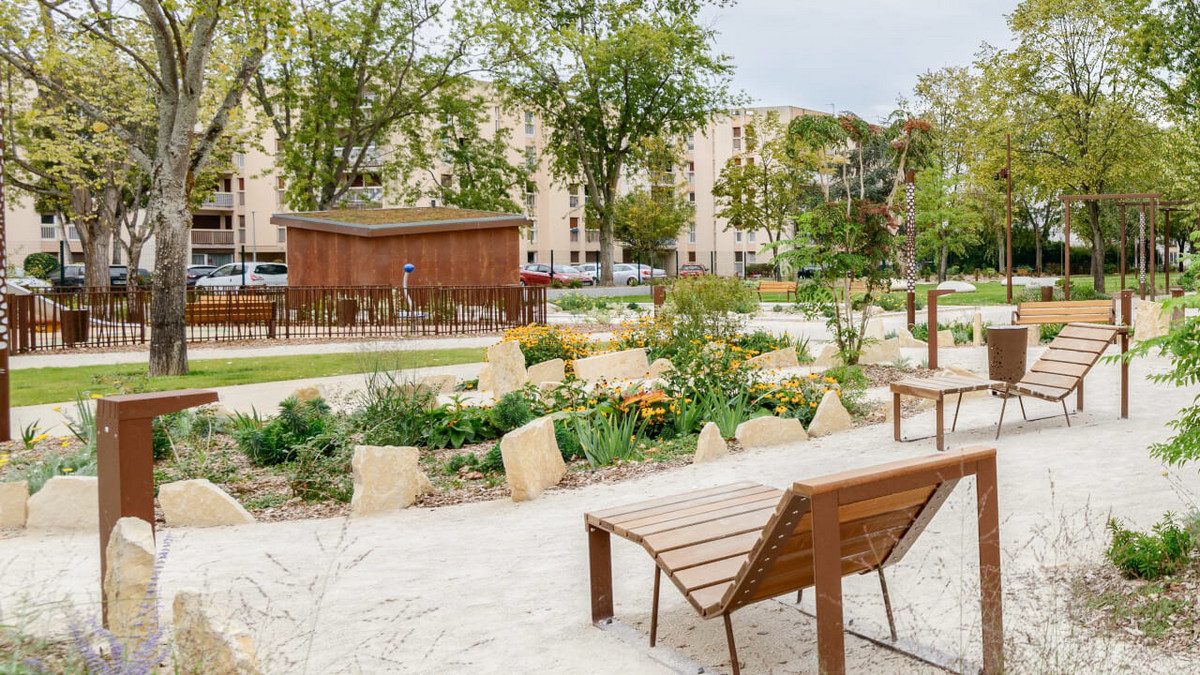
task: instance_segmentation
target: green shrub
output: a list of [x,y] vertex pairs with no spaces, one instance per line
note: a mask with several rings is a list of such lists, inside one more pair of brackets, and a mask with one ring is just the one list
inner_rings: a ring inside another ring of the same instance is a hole
[[796,340],[787,335],[776,335],[764,330],[756,330],[750,333],[736,336],[732,341],[733,346],[750,353],[750,356],[756,356],[767,352],[794,347],[797,353],[798,359],[802,364],[811,361],[811,356],[808,349],[808,339]]
[[476,465],[477,469],[484,473],[497,474],[505,474],[500,444],[496,443],[492,448]]
[[867,413],[870,407],[865,400],[866,391],[871,385],[870,379],[860,366],[850,365],[842,365],[827,369],[822,375],[835,380],[838,384],[840,398],[845,408],[854,415],[859,415]]
[[280,464],[294,458],[299,447],[324,433],[333,421],[328,404],[320,397],[300,402],[295,396],[280,402],[278,415],[258,428],[236,428],[234,436],[240,450],[256,465],[265,466]]
[[608,466],[618,460],[625,461],[641,458],[638,445],[642,437],[643,427],[636,414],[625,414],[617,410],[598,410],[587,416],[574,418],[574,428],[586,458],[592,467]]
[[195,410],[184,410],[153,418],[152,423],[152,439],[153,457],[157,460],[164,459],[172,455],[174,447],[181,442],[197,443],[206,437],[210,438],[219,426],[210,408],[203,407]]
[[438,449],[449,447],[459,448],[466,444],[478,442],[495,437],[495,428],[491,420],[493,410],[483,407],[467,405],[461,397],[455,396],[451,403],[430,410],[425,417],[425,441],[429,448]]
[[51,277],[54,272],[58,270],[59,265],[56,257],[49,253],[39,252],[28,255],[24,260],[23,265],[26,274],[40,279],[47,280]]
[[362,433],[364,443],[374,445],[416,446],[421,444],[426,435],[428,411],[434,406],[436,395],[426,388],[408,384],[401,384],[392,374],[376,372],[368,377],[365,389],[360,396],[359,407],[353,417],[353,427]]
[[727,340],[740,331],[741,323],[726,316],[730,313],[753,311],[757,308],[755,294],[738,279],[711,275],[677,279],[673,285],[664,312],[674,324],[674,333],[677,339],[687,340],[698,339],[708,336],[707,340]]
[[593,346],[588,335],[565,327],[538,325],[534,324],[511,329],[505,332],[504,341],[516,341],[525,357],[526,367],[557,358],[563,359],[567,364],[568,371],[570,371],[572,361],[589,355]]
[[531,403],[523,392],[516,391],[505,394],[494,406],[490,412],[490,420],[492,425],[502,434],[506,433],[523,425],[533,420],[535,416]]
[[335,422],[326,426],[323,431],[295,448],[292,462],[287,465],[289,485],[296,495],[307,501],[321,501],[332,500],[349,503],[353,494],[353,483],[351,467],[353,452],[347,425]]
[[1043,324],[1039,326],[1040,338],[1040,342],[1049,342],[1055,339],[1065,326],[1064,324]]
[[556,419],[554,422],[554,429],[556,442],[564,461],[569,462],[584,456],[583,448],[576,433],[574,432],[573,425],[567,419]]
[[750,419],[758,408],[751,403],[747,394],[740,392],[728,397],[716,391],[708,391],[701,397],[701,404],[704,410],[703,418],[716,424],[724,438],[734,438],[738,425]]
[[1128,529],[1115,519],[1109,519],[1107,527],[1113,538],[1105,556],[1128,577],[1152,580],[1173,573],[1187,562],[1196,542],[1195,528],[1190,530],[1178,523],[1170,513],[1164,515],[1162,520],[1153,526],[1149,534]]

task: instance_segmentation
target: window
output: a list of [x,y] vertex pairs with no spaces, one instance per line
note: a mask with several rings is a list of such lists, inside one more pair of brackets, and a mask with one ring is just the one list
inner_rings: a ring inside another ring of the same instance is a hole
[[246,219],[245,215],[238,215],[238,222],[239,228],[244,229],[246,226]]
[[748,240],[751,244],[756,242],[756,231],[750,231],[748,234]]
[[696,200],[695,196],[696,198],[695,192],[688,192],[688,201],[693,204],[695,204]]
[[532,221],[527,233],[527,241],[531,244],[536,243],[537,239],[537,225],[536,221]]
[[500,109],[497,105],[493,110],[494,118],[494,129],[498,132],[501,128],[501,116]]
[[68,240],[74,242],[80,241],[80,236],[78,231],[75,226],[69,226],[68,229]]
[[572,243],[577,243],[579,240],[579,234],[577,230],[572,230],[569,234],[569,241]]
[[286,265],[277,263],[272,263],[264,264],[260,263],[255,266],[255,272],[267,275],[280,275],[287,274],[288,270]]
[[570,242],[579,242],[579,217],[569,217],[570,237]]
[[736,138],[741,138],[741,127],[736,126],[732,128],[732,132],[733,138],[738,139]]
[[245,178],[243,177],[238,177],[238,190],[240,191],[244,191],[245,189]]
[[746,260],[747,264],[752,264],[756,263],[756,252],[748,252],[746,256]]
[[286,235],[287,232],[285,227],[277,227],[277,243],[286,243],[287,240]]
[[696,252],[694,251],[689,251],[688,254],[688,261],[689,263],[693,263],[697,261]]
[[742,243],[743,239],[743,232],[739,230],[735,230],[735,242],[738,243]]
[[441,174],[440,179],[440,183],[442,187],[451,187],[452,183],[452,176],[449,174]]
[[239,171],[244,169],[245,161],[245,157],[243,153],[234,153],[234,163],[236,167]]
[[737,166],[741,166],[742,162],[741,158],[734,158],[734,165]]
[[741,138],[735,137],[732,141],[732,149],[735,151],[740,151],[742,146],[741,143]]
[[525,197],[525,207],[528,212],[533,212],[537,206],[537,197],[535,184],[531,183],[527,183]]
[[571,251],[569,259],[570,263],[574,264],[579,262],[579,251]]
[[695,134],[688,134],[686,139],[687,145],[687,151],[694,151],[695,147]]
[[527,169],[532,170],[536,169],[537,165],[537,156],[535,146],[526,146],[525,151],[525,161]]
[[[695,223],[690,223],[688,227],[688,244],[695,244],[697,240],[696,235],[696,227]],[[694,252],[693,254],[693,260],[694,258]]]
[[56,224],[57,220],[55,215],[51,213],[45,214],[40,214],[40,221],[42,225],[52,225]]
[[535,136],[535,123],[534,125],[535,118],[533,113],[529,112],[524,112],[525,124],[525,133],[526,137],[531,138]]
[[438,206],[437,201],[436,199],[431,199],[430,202],[430,206],[431,208],[435,208]]
[[40,234],[41,239],[47,241],[54,241],[58,239],[58,231],[56,221],[56,216],[53,214],[40,214],[41,229]]
[[527,251],[527,263],[532,263],[536,261],[536,251]]
[[748,157],[747,160],[747,164],[751,166],[753,166],[755,162],[755,161],[754,157]]
[[689,171],[687,175],[687,180],[688,184],[693,185],[695,182],[695,173],[691,171]]

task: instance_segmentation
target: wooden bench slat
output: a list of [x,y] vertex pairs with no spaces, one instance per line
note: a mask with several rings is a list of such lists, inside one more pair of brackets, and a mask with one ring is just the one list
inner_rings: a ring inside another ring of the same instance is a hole
[[749,553],[742,555],[720,560],[674,572],[671,575],[684,592],[690,592],[705,587],[724,582],[732,581],[748,558]]
[[1071,392],[1069,390],[1030,383],[1026,383],[1023,381],[1017,383],[1013,388],[1016,392],[1041,398],[1052,401],[1059,401]]
[[1052,348],[1045,351],[1038,361],[1049,361],[1067,363],[1091,365],[1094,361],[1095,357],[1092,353],[1086,352],[1055,349]]
[[733,483],[652,500],[592,512],[587,514],[588,520],[600,521],[664,505],[675,504],[710,495],[726,492],[730,492],[750,487],[760,486],[760,484],[748,481]]
[[643,545],[654,554],[697,543],[718,539],[753,530],[760,530],[770,519],[774,511],[773,507],[759,510],[647,536],[642,539]]
[[1043,316],[1031,315],[1023,315],[1018,317],[1014,322],[1015,325],[1043,325],[1068,324],[1077,321],[1094,321],[1101,322],[1106,321],[1110,318],[1106,315],[1090,314],[1082,314],[1066,315],[1056,314]]
[[1081,300],[1037,301],[1030,301],[1018,303],[1018,308],[1023,309],[1028,308],[1051,307],[1111,307],[1114,301],[1101,299],[1099,300]]
[[755,531],[679,548],[659,554],[657,558],[666,569],[679,570],[717,560],[741,554],[749,553],[755,544],[761,536],[761,531]]
[[1042,372],[1028,372],[1020,381],[1021,384],[1046,386],[1069,390],[1073,389],[1078,384],[1079,378],[1075,377],[1054,374]]
[[1065,326],[1057,337],[1074,338],[1111,342],[1118,332],[1114,329],[1097,328],[1074,324]]
[[749,496],[753,497],[765,493],[774,493],[777,499],[782,491],[763,485],[756,485],[738,490],[700,497],[692,500],[652,508],[624,515],[604,519],[619,530],[626,530],[653,523],[694,514],[709,510],[719,509],[729,505],[732,501]]
[[731,581],[722,584],[706,587],[685,595],[689,601],[704,618],[709,618],[714,609],[719,607],[724,596],[734,583]]
[[1047,373],[1051,374],[1068,376],[1074,378],[1078,378],[1084,376],[1089,370],[1087,364],[1050,361],[1043,359],[1039,359],[1031,369],[1032,372]]
[[744,498],[739,503],[727,505],[723,508],[694,514],[676,519],[646,524],[638,527],[628,528],[628,536],[635,541],[639,541],[649,535],[670,530],[757,510],[776,505],[782,492],[778,492]]
[[1099,341],[1070,338],[1057,337],[1049,345],[1050,349],[1063,350],[1069,350],[1088,353],[1089,354],[1101,354],[1108,348],[1109,344],[1105,342]]

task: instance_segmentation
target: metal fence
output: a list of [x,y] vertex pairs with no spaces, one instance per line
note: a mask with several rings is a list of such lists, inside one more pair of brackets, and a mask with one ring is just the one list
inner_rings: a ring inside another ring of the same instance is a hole
[[[186,309],[187,340],[192,343],[256,339],[394,337],[491,332],[546,321],[546,289],[542,287],[489,286],[485,287],[379,287],[278,287],[188,290]],[[67,348],[100,347],[143,344],[149,341],[150,289],[101,289],[58,291],[8,297],[14,353]]]

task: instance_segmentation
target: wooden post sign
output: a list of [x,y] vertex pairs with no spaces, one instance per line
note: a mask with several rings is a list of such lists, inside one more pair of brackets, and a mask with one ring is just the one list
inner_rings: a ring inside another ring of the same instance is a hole
[[[154,498],[152,419],[158,416],[217,401],[217,392],[208,390],[181,390],[175,391],[105,397],[97,400],[96,415],[98,492],[102,599],[104,578],[107,568],[106,551],[112,530],[121,517],[135,517],[146,521],[154,528],[155,519]],[[107,626],[107,607],[104,607],[104,621]]]

